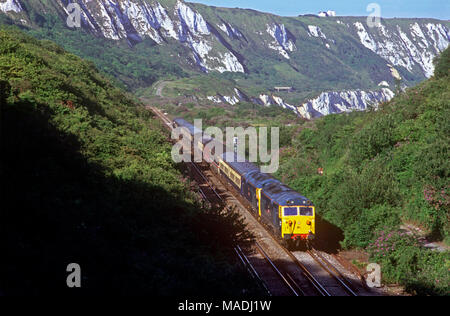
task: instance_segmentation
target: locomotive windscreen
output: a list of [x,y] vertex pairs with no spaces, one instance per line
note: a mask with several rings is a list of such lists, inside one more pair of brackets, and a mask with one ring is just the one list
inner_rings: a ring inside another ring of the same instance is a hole
[[300,215],[305,216],[313,216],[313,209],[310,207],[301,207],[300,210]]
[[296,212],[298,212],[297,207],[285,207],[284,210],[284,215],[287,216],[295,216],[299,213]]

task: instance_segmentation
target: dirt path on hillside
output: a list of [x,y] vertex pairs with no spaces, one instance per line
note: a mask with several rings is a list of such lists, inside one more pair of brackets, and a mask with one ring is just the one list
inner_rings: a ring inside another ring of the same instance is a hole
[[162,97],[162,92],[164,88],[168,82],[166,81],[160,81],[162,82],[158,82],[155,86],[155,94],[158,96]]

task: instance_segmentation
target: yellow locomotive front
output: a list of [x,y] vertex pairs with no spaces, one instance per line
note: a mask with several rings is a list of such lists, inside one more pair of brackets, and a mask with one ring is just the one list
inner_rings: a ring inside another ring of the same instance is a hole
[[315,235],[315,210],[314,206],[308,205],[310,206],[279,206],[279,215],[281,223],[281,234],[283,239],[288,240],[310,240],[314,239]]
[[313,204],[309,199],[277,180],[270,176],[256,172],[249,172],[245,177],[243,188],[243,194],[252,204],[261,219],[272,227],[273,231],[285,241],[307,241],[315,238],[315,208]]

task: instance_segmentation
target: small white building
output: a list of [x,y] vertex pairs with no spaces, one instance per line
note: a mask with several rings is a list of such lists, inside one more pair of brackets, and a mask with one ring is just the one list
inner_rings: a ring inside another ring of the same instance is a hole
[[332,17],[336,16],[336,11],[330,10],[326,11],[322,11],[318,13],[318,16],[321,17]]

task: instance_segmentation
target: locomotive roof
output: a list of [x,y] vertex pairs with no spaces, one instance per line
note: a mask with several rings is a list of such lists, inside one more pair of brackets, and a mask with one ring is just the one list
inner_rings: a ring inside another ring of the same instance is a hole
[[[222,159],[240,175],[243,176],[250,171],[255,170],[260,170],[257,166],[252,163],[248,162],[246,159],[239,156],[236,153],[232,152],[227,152],[222,155]],[[237,161],[239,160],[244,160],[241,162]]]
[[296,206],[301,205],[312,205],[311,201],[297,192],[291,188],[280,182],[278,180],[274,181],[269,181],[263,184],[262,190],[264,194],[272,200],[279,205],[283,206],[294,205]]
[[177,118],[173,121],[179,126],[184,127],[188,129],[190,134],[193,135],[198,134],[202,134],[203,132],[202,130],[196,127],[182,118]]
[[258,172],[260,171],[250,171],[245,176],[248,182],[254,186],[254,187],[262,189],[264,194],[272,200],[279,205],[283,206],[290,205],[312,205],[308,199],[279,181],[269,174]]

